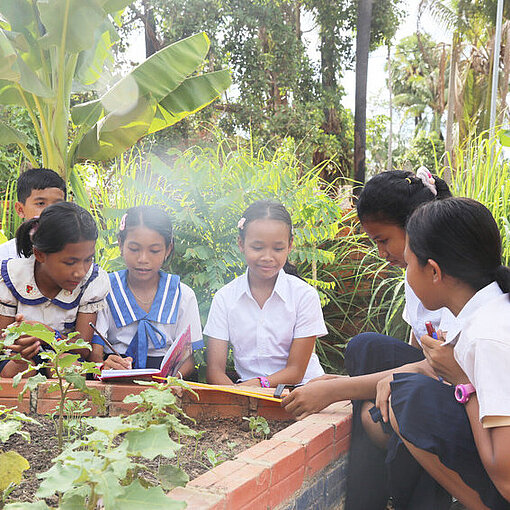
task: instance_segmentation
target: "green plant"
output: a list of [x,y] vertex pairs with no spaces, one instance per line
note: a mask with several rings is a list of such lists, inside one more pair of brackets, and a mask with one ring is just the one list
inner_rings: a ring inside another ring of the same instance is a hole
[[[63,415],[64,413],[63,428],[67,435],[67,440],[68,442],[83,436],[87,430],[83,418],[85,414],[91,410],[88,400],[66,400],[64,403]],[[53,412],[49,416],[54,421],[56,416],[58,425],[58,417],[60,414],[60,404],[58,404]],[[58,426],[56,426],[57,434],[58,432]]]
[[[22,456],[14,451],[0,451],[0,508],[3,508],[9,495],[20,482],[24,471],[30,468],[28,461]],[[21,429],[24,423],[39,424],[36,420],[20,412],[16,411],[16,408],[9,408],[0,404],[0,442],[5,442],[14,434],[18,434],[25,440],[30,441],[30,437],[29,433]]]
[[226,457],[224,453],[222,452],[213,452],[215,451],[211,449],[213,448],[208,448],[203,454],[203,455],[207,460],[212,467],[213,469],[224,461]]
[[[31,324],[23,323],[5,329],[5,336],[0,342],[2,346],[14,344],[20,336],[25,335],[36,337],[49,346],[51,350],[42,350],[39,354],[42,362],[35,366],[29,364],[26,370],[17,374],[13,379],[13,386],[16,387],[21,381],[23,376],[33,370],[48,371],[54,379],[50,379],[50,383],[47,389],[48,393],[59,391],[57,431],[58,449],[62,451],[63,443],[65,402],[67,397],[72,393],[79,392],[86,394],[91,398],[93,403],[100,407],[104,406],[104,398],[96,388],[88,388],[85,377],[89,373],[96,374],[100,373],[96,363],[89,362],[77,363],[80,355],[71,353],[73,350],[84,349],[91,350],[90,343],[76,337],[78,333],[71,333],[67,339],[57,339],[54,332],[49,330],[43,324]],[[20,400],[26,392],[34,389],[48,380],[40,371],[37,375],[28,378],[19,396]],[[11,357],[11,359],[21,359],[20,354]]]
[[265,440],[270,433],[270,429],[267,421],[264,417],[260,416],[252,416],[250,417],[243,417],[243,421],[244,420],[248,421],[251,434],[254,440],[256,435],[262,436]]
[[[117,156],[145,135],[164,129],[212,102],[230,85],[229,71],[222,71],[193,75],[202,64],[209,49],[209,41],[204,32],[194,35],[160,50],[121,79],[111,76],[113,86],[98,98],[70,107],[73,93],[97,90],[108,82],[105,66],[111,71],[113,59],[111,48],[118,38],[115,25],[120,22],[120,13],[132,0],[5,0],[0,5],[2,19],[0,35],[0,104],[19,105],[26,109],[34,127],[44,167],[53,168],[66,178],[77,160],[105,160]],[[3,122],[0,126],[2,144],[17,144],[27,159],[35,166],[40,166],[29,148],[27,135]],[[71,180],[83,203],[88,204],[83,186],[71,174]],[[72,142],[67,143],[70,130]]]

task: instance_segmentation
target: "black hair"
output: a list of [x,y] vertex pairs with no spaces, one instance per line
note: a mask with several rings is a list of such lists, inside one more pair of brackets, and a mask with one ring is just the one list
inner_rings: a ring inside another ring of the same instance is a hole
[[[281,202],[266,200],[259,200],[254,202],[243,212],[242,217],[244,221],[242,225],[239,229],[239,236],[242,242],[244,241],[246,233],[246,229],[250,222],[260,219],[270,219],[284,222],[289,228],[289,243],[293,237],[293,229],[292,220],[290,214]],[[296,266],[292,264],[287,260],[283,268],[286,273],[301,278],[298,273]]]
[[33,253],[33,247],[44,253],[55,253],[64,249],[65,245],[85,241],[97,241],[98,233],[97,225],[90,213],[75,203],[67,202],[59,202],[46,207],[38,218],[33,218],[21,224],[16,234],[16,242],[18,254],[28,257]]
[[65,181],[53,170],[45,168],[33,168],[27,170],[20,175],[17,181],[17,193],[18,201],[24,204],[26,200],[31,194],[34,189],[39,190],[50,188],[57,188],[63,190],[65,200],[67,192]]
[[149,205],[139,206],[128,209],[122,222],[121,226],[122,230],[119,231],[118,236],[119,244],[122,246],[126,238],[128,229],[139,226],[143,226],[155,231],[164,238],[166,248],[169,247],[173,240],[173,235],[172,222],[170,216],[160,207]]
[[413,213],[406,227],[409,245],[421,265],[425,265],[429,259],[434,260],[446,274],[458,279],[469,285],[476,291],[495,281],[505,293],[510,291],[510,268],[502,266],[502,244],[499,229],[490,211],[483,204],[468,198],[453,197],[444,200],[431,202],[420,207]]
[[446,182],[437,176],[433,176],[438,195],[434,195],[432,191],[423,184],[422,180],[411,172],[394,170],[380,173],[369,180],[365,185],[356,204],[358,217],[362,223],[367,220],[384,222],[397,225],[404,228],[408,219],[416,208],[421,204],[435,200],[441,200],[452,196]]

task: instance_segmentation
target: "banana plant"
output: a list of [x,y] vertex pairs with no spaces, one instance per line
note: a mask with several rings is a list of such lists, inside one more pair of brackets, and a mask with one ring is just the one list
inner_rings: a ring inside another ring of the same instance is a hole
[[[75,163],[81,160],[104,161],[119,155],[143,137],[172,125],[214,101],[232,83],[228,70],[199,74],[199,70],[208,52],[210,43],[206,33],[199,33],[168,46],[153,55],[101,94],[97,91],[105,87],[105,68],[113,64],[112,46],[118,39],[116,27],[120,22],[122,10],[133,0],[0,0],[0,105],[21,105],[27,109],[35,129],[42,156],[42,165],[53,169],[74,185],[80,182],[72,170]],[[25,134],[0,122],[0,144],[16,143],[33,166],[40,165],[28,148]],[[71,97],[75,92],[94,91],[97,99],[72,106]]]

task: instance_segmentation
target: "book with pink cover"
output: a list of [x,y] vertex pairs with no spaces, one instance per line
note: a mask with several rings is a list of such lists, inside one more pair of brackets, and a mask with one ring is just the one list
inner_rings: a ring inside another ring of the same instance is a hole
[[155,376],[160,377],[172,377],[176,376],[179,369],[187,358],[191,355],[191,328],[189,325],[186,330],[172,344],[166,353],[162,361],[159,369],[140,369],[118,370],[101,370],[100,380],[106,380],[122,378],[151,378]]

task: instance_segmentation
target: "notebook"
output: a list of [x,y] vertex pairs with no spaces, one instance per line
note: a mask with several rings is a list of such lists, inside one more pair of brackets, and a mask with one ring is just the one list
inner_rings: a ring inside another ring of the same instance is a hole
[[155,376],[162,377],[176,376],[179,369],[187,358],[191,355],[191,328],[189,325],[186,330],[178,337],[178,340],[174,341],[166,353],[162,361],[159,369],[140,369],[118,370],[101,370],[100,380],[105,380],[121,378],[151,378]]

